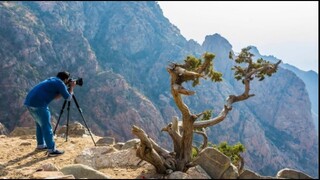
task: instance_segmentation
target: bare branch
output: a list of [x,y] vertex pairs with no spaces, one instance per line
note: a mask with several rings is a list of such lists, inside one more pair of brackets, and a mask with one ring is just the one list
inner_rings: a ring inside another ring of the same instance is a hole
[[172,119],[173,127],[172,125],[173,130],[177,132],[178,135],[180,135],[179,122],[178,116],[177,118],[175,115]]
[[176,84],[174,84],[173,87],[177,92],[181,94],[187,95],[190,96],[188,95],[193,95],[196,93],[193,91],[185,89],[182,85]]
[[207,147],[208,143],[208,138],[206,132],[204,128],[202,128],[202,131],[194,131],[194,133],[198,134],[203,136],[203,144],[201,146],[199,151],[201,151],[205,148]]
[[281,62],[281,60],[274,64],[268,64],[257,69],[253,69],[252,71],[247,73],[245,76],[244,82],[245,88],[244,92],[240,95],[237,96],[233,95],[229,95],[229,97],[227,99],[227,103],[224,107],[223,109],[217,117],[209,120],[202,121],[198,121],[194,123],[194,128],[203,128],[207,127],[212,126],[219,123],[224,120],[229,111],[232,109],[232,104],[236,102],[245,100],[255,95],[253,94],[249,94],[250,88],[250,82],[252,79],[251,77],[252,75],[265,70],[273,71],[274,72],[277,68],[277,67]]
[[183,80],[183,81],[196,79],[197,78],[202,77],[204,76],[196,72],[186,70],[186,69],[179,67],[177,67],[173,69],[176,74],[180,76]]
[[188,118],[190,115],[190,111],[187,105],[183,102],[181,97],[178,91],[174,88],[174,84],[176,84],[177,76],[173,70],[169,68],[167,68],[167,70],[169,73],[171,77],[171,92],[173,96],[175,102],[180,111],[182,112],[183,118]]
[[208,120],[200,121],[196,121],[194,124],[194,128],[203,128],[207,127],[212,126],[219,123],[224,120],[226,116],[231,109],[226,106],[225,106],[218,116],[215,118]]
[[150,163],[155,166],[157,172],[162,174],[166,173],[166,168],[167,170],[165,163],[165,159],[162,158],[157,152],[154,148],[155,147],[156,147],[161,154],[166,154],[164,150],[158,146],[155,146],[153,145],[155,144],[153,140],[149,139],[149,138],[144,131],[136,126],[133,126],[132,129],[132,133],[137,136],[140,140],[140,145],[137,150],[136,153],[137,156],[143,160],[144,160]]
[[176,154],[180,154],[181,146],[181,141],[182,137],[181,136],[175,129],[175,127],[174,129],[171,122],[170,124],[167,124],[169,125],[161,130],[164,131],[168,132],[168,133],[171,137],[173,141],[174,147],[174,152],[176,152]]

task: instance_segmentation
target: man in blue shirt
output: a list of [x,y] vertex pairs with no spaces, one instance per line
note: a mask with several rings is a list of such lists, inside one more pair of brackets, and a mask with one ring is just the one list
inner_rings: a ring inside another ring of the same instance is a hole
[[34,119],[36,123],[36,129],[37,149],[47,149],[50,156],[56,156],[64,153],[64,151],[56,149],[52,128],[50,121],[51,115],[48,106],[53,99],[57,99],[61,97],[61,96],[68,101],[72,100],[73,89],[76,84],[76,81],[69,81],[70,73],[63,71],[65,72],[59,72],[56,77],[52,77],[45,80],[41,82],[31,89],[28,94],[25,100],[24,104],[27,108],[31,115]]

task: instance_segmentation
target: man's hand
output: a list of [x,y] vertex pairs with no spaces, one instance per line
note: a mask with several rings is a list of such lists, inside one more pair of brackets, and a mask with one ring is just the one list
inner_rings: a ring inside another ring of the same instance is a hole
[[70,88],[74,88],[75,85],[76,87],[76,81],[71,81],[70,83],[69,81],[69,86]]
[[73,94],[73,90],[76,85],[76,81],[71,81],[70,83],[69,81],[69,86],[68,90],[70,94]]

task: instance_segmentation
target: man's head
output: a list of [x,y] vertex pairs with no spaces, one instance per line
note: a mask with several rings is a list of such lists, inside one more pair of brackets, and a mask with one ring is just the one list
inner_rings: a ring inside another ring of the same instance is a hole
[[59,72],[56,77],[60,78],[62,81],[67,82],[68,78],[69,80],[70,74],[71,73],[64,71],[63,72]]

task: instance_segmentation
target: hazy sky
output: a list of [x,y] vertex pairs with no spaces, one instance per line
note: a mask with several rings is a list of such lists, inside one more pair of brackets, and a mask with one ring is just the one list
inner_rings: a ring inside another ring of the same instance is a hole
[[227,39],[233,47],[234,52],[240,52],[242,48],[252,45],[257,47],[261,55],[273,55],[284,62],[295,66],[304,71],[313,70],[318,72],[318,44],[319,27],[318,18],[319,12],[318,5],[319,1],[310,1],[304,2],[300,1],[290,1],[286,2],[282,1],[256,1],[252,2],[246,1],[239,2],[231,1],[193,1],[189,2],[185,1],[160,1],[158,2],[165,16],[169,19],[171,23],[178,27],[181,33],[187,40],[192,39],[196,41],[201,45],[204,40],[206,35],[210,35],[217,33]]

